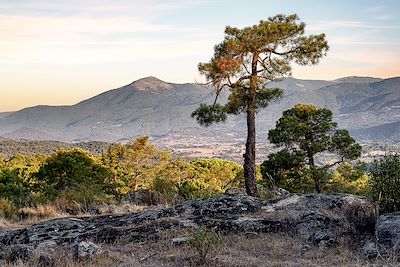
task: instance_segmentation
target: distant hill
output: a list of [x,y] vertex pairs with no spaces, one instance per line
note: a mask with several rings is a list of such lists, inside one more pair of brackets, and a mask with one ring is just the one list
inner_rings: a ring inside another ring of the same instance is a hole
[[67,150],[75,148],[80,148],[89,151],[95,155],[101,154],[104,151],[110,147],[111,143],[102,142],[98,142],[94,141],[90,142],[74,143],[74,144],[57,141],[48,141],[26,140],[17,140],[4,138],[0,138],[0,155],[9,158],[18,154],[25,155],[43,154],[48,155],[53,153],[61,149]]
[[334,80],[334,82],[345,83],[370,83],[377,82],[382,80],[384,79],[378,78],[368,77],[350,76],[346,77],[345,77]]
[[[241,140],[245,137],[245,115],[230,118],[226,123],[204,128],[198,125],[189,115],[201,102],[210,103],[215,99],[209,88],[195,83],[177,84],[162,81],[154,77],[148,77],[133,82],[125,86],[108,91],[71,106],[36,106],[0,116],[0,136],[18,139],[47,140],[55,140],[69,142],[81,142],[94,140],[112,142],[130,140],[140,135],[151,135],[156,142],[166,141],[179,143],[179,139],[173,137],[191,135],[194,141],[204,142],[221,141],[234,139]],[[258,139],[266,140],[267,130],[274,126],[276,120],[282,115],[282,111],[290,108],[298,102],[311,103],[332,109],[340,126],[349,129],[360,138],[375,138],[376,135],[364,133],[379,128],[371,128],[400,121],[400,78],[383,79],[368,77],[356,77],[352,76],[330,81],[287,78],[278,83],[270,83],[269,87],[279,87],[284,89],[284,96],[280,101],[257,113]],[[222,101],[226,101],[227,93],[222,96]],[[392,138],[393,134],[389,134],[386,138]]]
[[372,127],[361,129],[352,130],[351,133],[352,134],[359,137],[360,139],[377,140],[385,141],[389,140],[393,142],[400,143],[400,121],[399,121],[391,123],[387,123]]
[[0,119],[8,116],[9,115],[13,113],[14,112],[0,112]]

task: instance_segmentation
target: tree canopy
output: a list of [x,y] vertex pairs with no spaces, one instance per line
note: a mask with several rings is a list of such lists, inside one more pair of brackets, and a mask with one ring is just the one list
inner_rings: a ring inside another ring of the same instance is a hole
[[[298,15],[277,15],[259,22],[259,24],[241,29],[234,27],[227,26],[225,30],[225,39],[214,47],[214,55],[209,62],[199,64],[198,69],[215,90],[216,96],[214,103],[210,105],[203,104],[191,114],[200,124],[207,126],[216,122],[224,122],[227,118],[227,114],[237,115],[243,112],[247,113],[247,132],[246,151],[244,155],[244,175],[247,194],[258,195],[255,174],[255,114],[258,109],[267,107],[270,102],[275,100],[282,96],[282,90],[278,88],[268,88],[267,82],[276,81],[291,74],[291,63],[294,62],[300,65],[313,65],[318,63],[320,58],[324,56],[329,48],[324,34],[305,36],[305,23],[299,21]],[[224,88],[231,90],[227,101],[224,105],[217,103],[218,98]]]
[[[286,110],[276,124],[276,128],[269,131],[268,136],[270,142],[284,149],[286,154],[291,155],[285,157],[288,162],[292,159],[296,159],[295,163],[300,165],[307,164],[312,173],[315,184],[315,188],[317,192],[321,192],[321,180],[325,170],[345,160],[354,160],[361,156],[361,147],[349,134],[347,130],[337,129],[337,123],[332,121],[332,112],[325,108],[319,108],[310,104],[296,104],[292,109]],[[317,166],[315,160],[315,156],[322,152],[328,152],[338,155],[338,160],[333,163]],[[294,162],[290,162],[286,165],[293,166]],[[270,161],[275,158],[271,157]]]
[[68,151],[59,151],[50,156],[46,161],[34,175],[37,180],[37,185],[40,191],[44,192],[47,199],[54,199],[61,194],[71,192],[84,187],[99,193],[99,194],[110,190],[110,189],[107,183],[111,175],[108,169],[95,161],[89,153],[80,149],[75,149]]

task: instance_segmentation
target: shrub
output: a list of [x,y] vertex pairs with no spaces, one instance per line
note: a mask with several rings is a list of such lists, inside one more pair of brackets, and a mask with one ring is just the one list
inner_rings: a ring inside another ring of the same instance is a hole
[[17,206],[21,206],[25,205],[29,203],[31,199],[29,185],[25,182],[19,177],[20,171],[19,169],[10,170],[4,169],[6,170],[0,170],[0,195],[5,198],[12,202]]
[[193,179],[195,180],[191,180],[183,182],[181,186],[179,188],[179,195],[180,195],[186,199],[192,199],[190,200],[197,199],[203,199],[211,197],[216,194],[212,192],[211,192],[209,188],[209,185],[203,181],[199,179]]
[[341,163],[333,172],[327,182],[325,192],[330,193],[330,192],[337,193],[335,192],[354,194],[365,195],[368,189],[370,178],[366,173],[357,166],[353,166],[348,163]]
[[111,195],[106,194],[103,190],[102,186],[96,184],[92,185],[88,185],[82,184],[70,190],[66,190],[60,193],[56,200],[56,202],[61,210],[69,212],[77,213],[82,211],[84,212],[93,205],[100,204],[106,202],[112,198]]
[[190,165],[195,169],[196,173],[196,178],[207,184],[210,191],[214,191],[216,193],[220,193],[229,188],[239,186],[243,181],[243,167],[237,163],[226,160],[218,159],[201,159],[190,162]]
[[370,168],[371,177],[370,190],[370,195],[374,201],[378,203],[380,211],[383,213],[398,211],[400,210],[400,155],[392,155],[390,156],[386,156],[378,160],[374,161]]
[[301,152],[294,150],[295,151],[282,150],[268,155],[268,159],[261,164],[261,172],[264,184],[268,187],[272,187],[276,186],[281,187],[291,192],[304,193],[312,192],[314,189],[314,184],[310,171],[305,164],[304,156]]
[[151,187],[153,190],[157,191],[162,194],[167,201],[167,202],[171,202],[178,193],[179,190],[177,185],[172,181],[169,179],[162,177],[156,177]]
[[16,210],[13,202],[6,198],[0,198],[0,212],[1,210],[5,218],[9,219],[12,217]]
[[78,149],[68,151],[59,151],[48,158],[35,175],[38,181],[39,190],[46,201],[51,201],[61,196],[84,205],[85,206],[95,203],[105,201],[110,193],[112,193],[112,189],[108,182],[111,174],[108,169],[97,163],[88,153]]
[[195,252],[199,264],[201,265],[206,263],[210,258],[212,256],[219,252],[219,251],[223,246],[224,242],[221,234],[212,229],[203,228],[199,228],[191,234],[189,244]]
[[115,185],[117,193],[121,196],[140,189],[149,189],[154,179],[160,171],[163,171],[169,164],[172,158],[172,154],[166,151],[161,151],[154,145],[150,143],[150,137],[146,136],[141,136],[127,144],[117,144],[109,148],[102,156],[102,163],[111,171],[112,179],[112,183]]

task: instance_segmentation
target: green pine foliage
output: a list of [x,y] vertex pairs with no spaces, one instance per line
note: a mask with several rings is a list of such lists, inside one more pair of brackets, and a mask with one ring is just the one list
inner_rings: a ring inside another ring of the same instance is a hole
[[[347,130],[341,129],[337,129],[337,123],[332,121],[333,115],[331,111],[325,108],[319,108],[310,104],[296,104],[293,108],[283,112],[283,116],[276,122],[276,128],[269,131],[268,136],[271,143],[283,150],[269,156],[267,160],[262,164],[263,168],[263,174],[265,179],[272,179],[279,184],[285,183],[296,192],[304,186],[304,189],[308,189],[310,180],[314,183],[315,191],[319,193],[325,190],[325,185],[329,177],[327,170],[334,166],[347,160],[354,160],[361,156],[361,147],[349,134]],[[333,163],[329,163],[317,164],[316,157],[322,153],[330,153],[337,156],[337,161]]]
[[36,180],[35,188],[42,197],[42,201],[53,201],[60,197],[67,198],[69,201],[82,203],[86,207],[94,203],[98,203],[106,200],[109,194],[113,192],[112,187],[109,183],[111,175],[110,171],[95,160],[89,153],[79,149],[74,149],[69,151],[59,151],[48,158],[44,164],[42,164],[38,172],[33,175]]
[[370,187],[370,195],[374,201],[378,204],[380,212],[385,213],[400,211],[400,155],[390,155],[384,157],[380,159],[375,160],[370,167],[371,180]]

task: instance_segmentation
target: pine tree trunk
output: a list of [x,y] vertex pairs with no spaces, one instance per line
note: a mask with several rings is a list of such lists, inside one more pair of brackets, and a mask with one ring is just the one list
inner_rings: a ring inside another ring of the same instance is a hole
[[258,196],[258,191],[256,177],[255,152],[256,135],[255,126],[256,100],[257,76],[258,53],[254,53],[252,61],[252,77],[250,81],[250,88],[247,100],[247,133],[246,150],[244,156],[244,176],[246,191],[248,195],[253,196]]
[[309,160],[309,164],[311,171],[312,177],[314,181],[315,187],[315,189],[317,193],[321,193],[322,190],[321,185],[319,174],[316,170],[315,164],[314,161],[314,155],[311,147],[308,147],[307,151],[307,155]]
[[258,192],[256,179],[255,160],[255,140],[256,136],[255,127],[255,110],[249,107],[247,110],[247,130],[248,130],[246,146],[246,151],[244,155],[244,175],[246,191],[248,195],[253,196],[257,196]]

